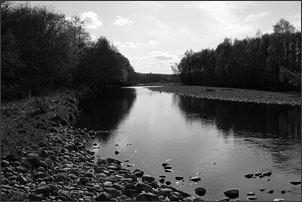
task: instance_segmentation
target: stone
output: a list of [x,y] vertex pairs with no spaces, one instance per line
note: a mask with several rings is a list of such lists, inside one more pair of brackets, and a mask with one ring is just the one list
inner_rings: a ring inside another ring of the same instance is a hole
[[234,199],[239,197],[239,190],[234,188],[232,189],[230,189],[224,192],[225,196],[226,196],[231,199]]
[[48,186],[43,186],[39,187],[34,191],[38,194],[43,194],[44,196],[48,195],[51,191],[51,188]]
[[78,176],[72,173],[68,174],[68,176],[69,177],[74,180],[78,178]]
[[269,190],[268,193],[270,194],[274,193],[274,190]]
[[178,180],[183,180],[184,178],[180,176],[176,176],[175,179]]
[[257,172],[256,171],[255,176],[258,176],[262,174],[261,172]]
[[115,153],[117,156],[120,152],[119,151],[115,151]]
[[23,176],[19,175],[17,179],[20,183],[21,184],[25,184],[29,181]]
[[138,192],[139,193],[143,191],[148,192],[154,193],[152,192],[154,192],[152,187],[151,186],[146,184],[142,182],[140,182],[136,184],[136,189]]
[[[194,198],[193,201],[205,201],[203,198],[197,197],[198,198]],[[191,201],[191,199],[188,200]]]
[[141,194],[137,195],[135,200],[138,201],[159,201],[158,195],[157,197],[155,194],[149,193],[139,193]]
[[200,196],[204,196],[206,193],[206,189],[202,187],[199,187],[194,190],[196,194]]
[[165,179],[164,178],[160,178],[159,181],[160,183],[164,183]]
[[112,182],[108,181],[106,181],[102,184],[106,187],[112,187],[113,186]]
[[281,190],[281,194],[285,194],[287,192],[285,190]]
[[301,184],[301,181],[291,181],[290,183],[294,185],[298,185]]
[[84,185],[89,182],[89,181],[88,177],[80,177],[79,179],[82,184]]
[[253,174],[246,174],[245,177],[247,178],[251,178],[255,175]]
[[39,195],[29,194],[29,200],[32,201],[41,201],[47,199],[41,195]]
[[132,183],[126,183],[124,186],[125,189],[136,189],[136,186]]
[[89,177],[94,178],[95,177],[93,173],[89,172],[87,172],[86,174],[85,172],[85,177]]
[[162,188],[164,189],[160,189],[157,195],[159,196],[163,196],[166,197],[170,195],[173,191],[171,189],[167,188]]
[[190,177],[190,181],[198,182],[202,179],[198,176],[193,176],[195,177]]
[[163,168],[165,169],[171,169],[173,168],[169,165],[168,165]]
[[179,197],[173,194],[172,193],[169,197],[169,200],[172,201],[179,201]]
[[136,189],[125,189],[123,192],[126,196],[131,197],[131,198],[137,195],[138,193]]
[[284,201],[286,200],[281,198],[277,198],[272,201]]
[[170,165],[169,163],[162,163],[163,168],[164,167]]
[[142,181],[145,181],[150,182],[155,181],[155,178],[149,175],[146,175],[142,176]]
[[261,193],[262,192],[265,191],[265,188],[260,188]]
[[255,197],[251,196],[252,197],[247,197],[248,200],[257,200],[259,198]]
[[268,176],[268,177],[272,175],[272,172],[270,171],[265,171],[267,172],[263,172],[262,175],[267,176]]
[[1,163],[1,167],[6,167],[10,165],[9,161],[5,160],[2,160]]
[[248,196],[252,196],[256,194],[253,192],[248,192],[247,194]]
[[166,181],[165,184],[167,185],[171,185],[171,182],[170,181]]
[[16,169],[16,171],[23,173],[26,173],[27,172],[27,168],[26,168],[22,166],[17,166]]
[[39,172],[35,174],[32,174],[33,178],[37,178],[35,179],[39,178],[43,178],[47,176],[47,174],[42,172]]
[[173,170],[169,169],[165,169],[165,172],[173,172]]
[[98,195],[95,199],[97,201],[109,201],[112,197],[112,195],[106,192],[102,192],[102,193]]
[[114,188],[105,188],[104,191],[112,195],[112,197],[115,197],[120,196],[121,193],[119,193],[121,192]]
[[143,171],[137,171],[133,173],[136,177],[140,178],[143,177],[144,173]]

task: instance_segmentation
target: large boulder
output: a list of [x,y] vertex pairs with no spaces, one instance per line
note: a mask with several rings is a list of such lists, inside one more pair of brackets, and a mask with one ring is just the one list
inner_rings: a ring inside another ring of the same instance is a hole
[[158,195],[157,197],[155,194],[149,193],[142,193],[136,196],[136,201],[159,201]]

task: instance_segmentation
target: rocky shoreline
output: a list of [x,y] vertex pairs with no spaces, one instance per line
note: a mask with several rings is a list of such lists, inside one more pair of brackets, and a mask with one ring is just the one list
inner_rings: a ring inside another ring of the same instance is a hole
[[148,89],[161,92],[174,93],[180,95],[195,97],[210,99],[214,99],[221,100],[243,102],[256,103],[273,104],[298,106],[301,105],[301,93],[297,92],[273,92],[253,90],[244,89],[228,88],[217,87],[195,86],[182,86],[177,84],[173,85],[158,85],[162,87],[155,86],[157,87],[147,87]]
[[[171,182],[167,181],[164,176],[155,177],[145,174],[143,170],[136,169],[132,172],[119,160],[112,158],[96,158],[94,152],[85,148],[85,142],[95,139],[96,132],[72,127],[72,122],[74,122],[79,112],[78,108],[79,100],[75,93],[68,92],[52,95],[47,98],[49,107],[45,113],[33,115],[33,109],[29,108],[27,101],[5,105],[1,107],[2,120],[1,125],[2,140],[1,167],[1,201],[8,201],[121,201],[203,201],[203,197],[206,193],[206,188],[198,187],[194,191],[198,198],[171,186]],[[238,200],[239,189],[231,189],[224,192],[225,198],[219,199],[223,201]],[[251,200],[257,200],[251,196]],[[168,169],[167,164],[163,167]],[[194,178],[190,181],[198,180]]]

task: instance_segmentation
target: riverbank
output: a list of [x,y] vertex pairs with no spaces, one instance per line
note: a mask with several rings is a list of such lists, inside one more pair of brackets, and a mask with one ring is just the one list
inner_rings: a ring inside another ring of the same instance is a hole
[[132,172],[124,167],[121,161],[109,157],[96,159],[93,151],[87,150],[84,145],[87,141],[95,138],[95,131],[89,131],[85,129],[76,129],[71,126],[76,119],[78,114],[79,96],[76,92],[70,91],[56,92],[44,97],[45,102],[40,98],[30,98],[15,102],[3,103],[1,107],[1,168],[1,201],[40,201],[44,200],[51,201],[107,201],[111,200],[116,201],[139,200],[147,201],[152,200],[158,201],[167,199],[182,200],[189,197],[190,195],[170,186],[169,182],[161,183],[164,178],[159,179],[145,174],[142,170],[136,169]]
[[148,89],[161,92],[173,93],[186,96],[198,97],[202,98],[223,100],[232,101],[244,102],[261,103],[270,104],[293,105],[301,105],[301,93],[297,92],[273,92],[253,90],[244,89],[228,88],[216,87],[194,86],[182,86],[174,83],[169,85],[163,84],[154,84],[154,86],[162,86],[160,87],[151,87]]

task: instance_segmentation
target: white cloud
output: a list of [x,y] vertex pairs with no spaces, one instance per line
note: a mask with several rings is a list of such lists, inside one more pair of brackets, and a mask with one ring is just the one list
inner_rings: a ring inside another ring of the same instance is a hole
[[118,47],[125,48],[134,48],[138,46],[136,45],[135,44],[131,42],[127,42],[123,43],[118,41],[114,41],[113,44]]
[[114,25],[123,26],[132,24],[133,22],[131,19],[119,16],[117,16],[113,23]]
[[149,44],[147,45],[154,46],[161,44],[160,42],[151,40],[147,43]]
[[81,13],[80,15],[80,19],[83,20],[84,20],[85,26],[85,28],[90,29],[95,29],[103,25],[101,21],[100,21],[98,16],[95,12],[89,11],[87,12]]
[[184,54],[182,53],[174,54],[166,52],[158,51],[151,51],[153,52],[149,52],[147,55],[140,57],[135,57],[129,56],[128,58],[131,64],[135,69],[135,71],[140,72],[146,73],[150,72],[157,73],[161,72],[162,73],[170,74],[172,73],[171,66],[174,65],[180,61],[181,57],[180,56]]

